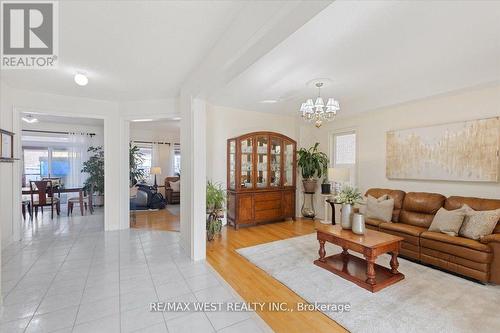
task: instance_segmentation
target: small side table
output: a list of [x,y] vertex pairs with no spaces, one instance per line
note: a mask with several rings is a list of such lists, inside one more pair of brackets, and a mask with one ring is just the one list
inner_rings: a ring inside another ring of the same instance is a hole
[[327,199],[326,202],[328,202],[330,205],[332,209],[332,219],[331,224],[334,225],[336,224],[336,220],[335,215],[336,215],[335,204],[338,204],[333,200]]
[[328,213],[329,201],[332,197],[333,196],[330,192],[329,194],[321,194],[322,199],[323,197],[324,205],[324,218],[321,222],[326,224],[330,222],[327,217]]

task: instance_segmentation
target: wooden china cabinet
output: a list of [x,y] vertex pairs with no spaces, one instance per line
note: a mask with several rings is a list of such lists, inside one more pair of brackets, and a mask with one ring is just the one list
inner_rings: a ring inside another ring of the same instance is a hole
[[296,142],[290,138],[281,134],[272,132],[254,132],[227,140],[227,215],[228,223],[232,224],[237,230],[240,225],[249,225],[283,220],[287,218],[295,219],[296,167]]

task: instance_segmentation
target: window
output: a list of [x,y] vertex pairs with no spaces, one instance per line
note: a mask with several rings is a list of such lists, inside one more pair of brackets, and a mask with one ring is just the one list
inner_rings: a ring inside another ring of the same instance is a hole
[[348,131],[344,132],[336,133],[332,135],[332,144],[331,146],[333,150],[330,155],[332,160],[330,162],[333,167],[346,168],[350,168],[350,184],[355,186],[357,181],[356,176],[356,171],[357,150],[356,139],[357,139],[355,131]]
[[180,145],[178,144],[174,144],[174,174],[176,175],[181,173],[181,160]]
[[142,153],[142,162],[138,167],[138,169],[143,170],[146,176],[150,174],[150,169],[152,165],[152,147],[140,146],[139,147],[139,151],[141,155]]

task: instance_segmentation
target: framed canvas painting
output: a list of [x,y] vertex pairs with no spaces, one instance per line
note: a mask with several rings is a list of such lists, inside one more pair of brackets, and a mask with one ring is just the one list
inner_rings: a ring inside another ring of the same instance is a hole
[[486,119],[458,122],[433,126],[399,130],[390,131],[386,133],[386,176],[390,179],[437,180],[452,181],[499,182],[500,117]]

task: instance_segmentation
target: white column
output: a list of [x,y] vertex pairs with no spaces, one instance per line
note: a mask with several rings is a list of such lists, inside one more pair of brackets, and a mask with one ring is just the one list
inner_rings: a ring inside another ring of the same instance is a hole
[[104,119],[104,144],[105,166],[105,230],[110,230],[125,229],[129,227],[129,203],[128,176],[129,172],[128,153],[128,145],[129,137],[128,122],[116,116]]
[[193,260],[200,260],[206,258],[205,213],[206,209],[205,196],[206,172],[206,104],[204,100],[198,99],[194,99],[189,95],[181,93],[179,104],[181,115],[181,239],[183,247],[190,255]]

